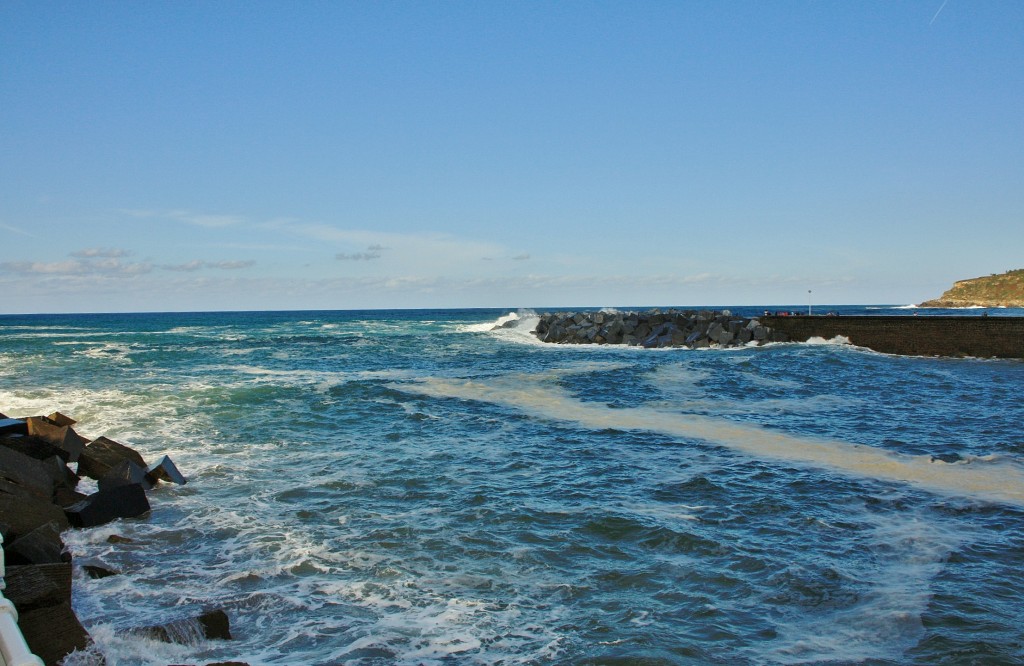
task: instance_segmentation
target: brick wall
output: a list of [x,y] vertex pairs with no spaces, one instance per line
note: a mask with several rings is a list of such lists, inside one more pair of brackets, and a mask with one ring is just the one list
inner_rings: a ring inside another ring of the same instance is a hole
[[886,353],[910,355],[994,357],[1024,359],[1024,317],[894,316],[792,316],[788,317],[762,316],[760,320],[763,324],[786,333],[795,341],[805,341],[812,336],[830,339],[838,335],[846,336],[853,344]]

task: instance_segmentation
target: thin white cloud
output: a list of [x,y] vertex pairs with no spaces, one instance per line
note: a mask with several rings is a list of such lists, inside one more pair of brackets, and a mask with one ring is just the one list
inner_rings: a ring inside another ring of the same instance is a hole
[[161,265],[160,268],[170,271],[179,272],[191,272],[199,270],[205,267],[205,262],[200,260],[194,260],[183,264],[171,265]]
[[149,263],[125,262],[112,258],[99,261],[79,260],[70,260],[58,262],[46,262],[16,261],[0,262],[0,271],[16,274],[27,275],[108,275],[133,276],[148,273],[153,269]]
[[195,226],[211,228],[220,228],[245,224],[246,219],[242,216],[230,214],[219,214],[203,213],[186,210],[121,209],[121,213],[138,218],[151,218],[171,220],[182,222]]
[[463,238],[443,233],[405,233],[372,231],[357,229],[345,229],[326,224],[297,223],[289,220],[276,220],[259,225],[263,228],[297,237],[314,240],[325,245],[333,245],[336,249],[336,258],[343,261],[366,262],[371,259],[380,259],[381,266],[398,267],[405,273],[434,275],[453,274],[463,275],[479,270],[480,260],[486,257],[508,256],[508,250],[499,244]]
[[130,252],[124,249],[116,248],[88,248],[73,252],[69,256],[81,258],[117,258],[129,256]]
[[234,261],[224,261],[208,263],[208,267],[224,270],[235,270],[247,268],[255,265],[255,261],[249,260],[238,260]]
[[256,262],[249,260],[211,262],[203,260],[193,260],[182,264],[168,265],[160,265],[161,269],[174,272],[192,272],[204,269],[235,270],[247,268],[253,266]]

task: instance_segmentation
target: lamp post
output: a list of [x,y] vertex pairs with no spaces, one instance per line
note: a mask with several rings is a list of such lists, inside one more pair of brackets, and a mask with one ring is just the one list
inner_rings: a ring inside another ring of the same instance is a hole
[[812,307],[811,298],[812,290],[808,290],[808,316],[812,316]]

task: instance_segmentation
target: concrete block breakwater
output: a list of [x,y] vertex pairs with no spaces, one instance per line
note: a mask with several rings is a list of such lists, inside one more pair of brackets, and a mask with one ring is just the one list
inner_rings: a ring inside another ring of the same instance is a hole
[[[90,650],[91,638],[72,608],[73,559],[60,536],[70,528],[90,528],[122,519],[140,519],[152,511],[145,492],[164,482],[183,484],[187,481],[168,456],[149,466],[138,451],[103,436],[90,441],[74,431],[75,420],[57,411],[48,416],[10,418],[0,413],[0,589],[7,604],[0,603],[0,612],[13,616],[17,627],[0,628],[0,663],[8,662],[12,644],[25,659],[16,663],[57,665],[73,652]],[[231,638],[227,614],[220,608],[208,608],[196,617],[182,618],[163,625],[141,626],[128,630],[127,634],[169,642]],[[96,560],[80,566],[87,577],[98,578],[120,575]],[[78,491],[83,476],[95,481],[99,489],[88,495]],[[130,538],[111,534],[109,543],[130,543]]]
[[642,312],[562,312],[542,314],[533,333],[543,342],[563,344],[620,344],[653,348],[673,347],[704,348],[713,346],[736,347],[788,341],[789,337],[784,333],[764,325],[758,319],[736,316],[727,311],[658,309]]

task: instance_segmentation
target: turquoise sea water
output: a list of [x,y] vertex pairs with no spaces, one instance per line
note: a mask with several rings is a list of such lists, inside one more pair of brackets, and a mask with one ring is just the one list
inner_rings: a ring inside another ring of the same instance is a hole
[[[18,416],[61,411],[79,420],[78,432],[131,444],[151,461],[166,453],[190,479],[186,486],[163,485],[150,492],[151,516],[64,535],[78,562],[102,564],[123,574],[94,581],[76,573],[74,605],[109,664],[203,663],[229,659],[271,664],[1024,664],[1024,361],[893,357],[838,344],[790,344],[734,350],[668,350],[539,344],[528,335],[530,313],[520,313],[520,328],[488,330],[507,310],[9,316],[0,317],[0,412]],[[174,646],[130,637],[128,629],[197,614],[209,606],[227,610],[235,639]],[[899,310],[847,308],[843,312],[890,314]],[[113,533],[132,541],[108,543]]]

